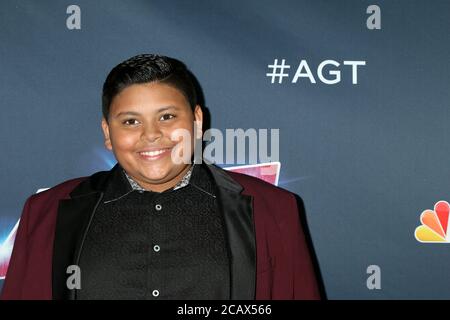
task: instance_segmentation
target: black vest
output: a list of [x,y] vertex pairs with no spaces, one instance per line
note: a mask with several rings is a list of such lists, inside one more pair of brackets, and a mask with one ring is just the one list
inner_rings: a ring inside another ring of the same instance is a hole
[[215,190],[213,180],[203,165],[195,165],[189,185],[176,190],[168,190],[162,193],[133,191],[120,166],[116,168],[105,192],[105,196],[95,212],[84,243],[79,263],[81,274],[81,289],[77,291],[77,299],[230,299],[230,266],[222,216],[216,209]]

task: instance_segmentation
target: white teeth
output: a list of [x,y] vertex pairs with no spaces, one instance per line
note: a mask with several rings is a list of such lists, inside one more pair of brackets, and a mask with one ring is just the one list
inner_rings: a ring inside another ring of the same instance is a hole
[[167,150],[159,150],[157,151],[142,152],[139,154],[143,155],[148,156],[156,156],[160,154],[161,154]]

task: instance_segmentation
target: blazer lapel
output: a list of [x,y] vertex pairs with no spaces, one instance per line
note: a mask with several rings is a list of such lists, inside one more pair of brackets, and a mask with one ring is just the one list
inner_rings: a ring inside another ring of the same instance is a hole
[[67,267],[71,265],[78,265],[81,249],[87,232],[94,213],[103,196],[103,188],[113,169],[108,172],[100,172],[93,175],[86,180],[80,183],[70,194],[71,198],[60,200],[58,210],[55,229],[55,234],[53,250],[52,273],[52,293],[53,299],[74,299],[76,296],[76,290],[69,290],[66,283],[67,279],[70,275],[66,273]]
[[256,252],[255,235],[253,219],[252,197],[250,196],[241,194],[243,187],[231,178],[224,170],[212,165],[207,165],[218,186],[218,206],[222,213],[224,218],[231,258],[231,300],[251,300],[255,299],[256,289]]
[[92,193],[90,194],[72,199],[61,200],[59,206],[56,227],[54,244],[52,281],[53,299],[73,299],[75,296],[75,290],[68,290],[66,283],[69,274],[66,273],[67,267],[71,265],[78,265],[79,256],[83,241],[93,214],[101,198],[102,193]]

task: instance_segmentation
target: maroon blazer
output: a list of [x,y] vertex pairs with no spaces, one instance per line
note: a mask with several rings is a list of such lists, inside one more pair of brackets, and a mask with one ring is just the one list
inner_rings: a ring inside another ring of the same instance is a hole
[[[296,199],[292,193],[250,176],[226,171],[214,165],[207,165],[216,183],[218,199],[218,209],[223,213],[231,257],[231,298],[247,300],[254,299],[320,299],[318,284],[310,254],[300,222]],[[77,265],[83,244],[92,216],[101,200],[111,171],[102,171],[90,176],[67,181],[48,190],[31,196],[25,203],[1,297],[1,299],[70,299],[75,297],[74,290],[68,290],[66,284],[67,277],[66,268],[70,265]]]

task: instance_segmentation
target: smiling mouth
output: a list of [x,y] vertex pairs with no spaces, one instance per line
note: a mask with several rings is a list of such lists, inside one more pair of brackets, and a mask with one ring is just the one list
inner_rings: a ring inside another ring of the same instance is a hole
[[158,149],[150,151],[146,151],[138,152],[138,154],[142,157],[146,159],[156,159],[161,157],[167,154],[172,148],[161,148],[163,149]]

